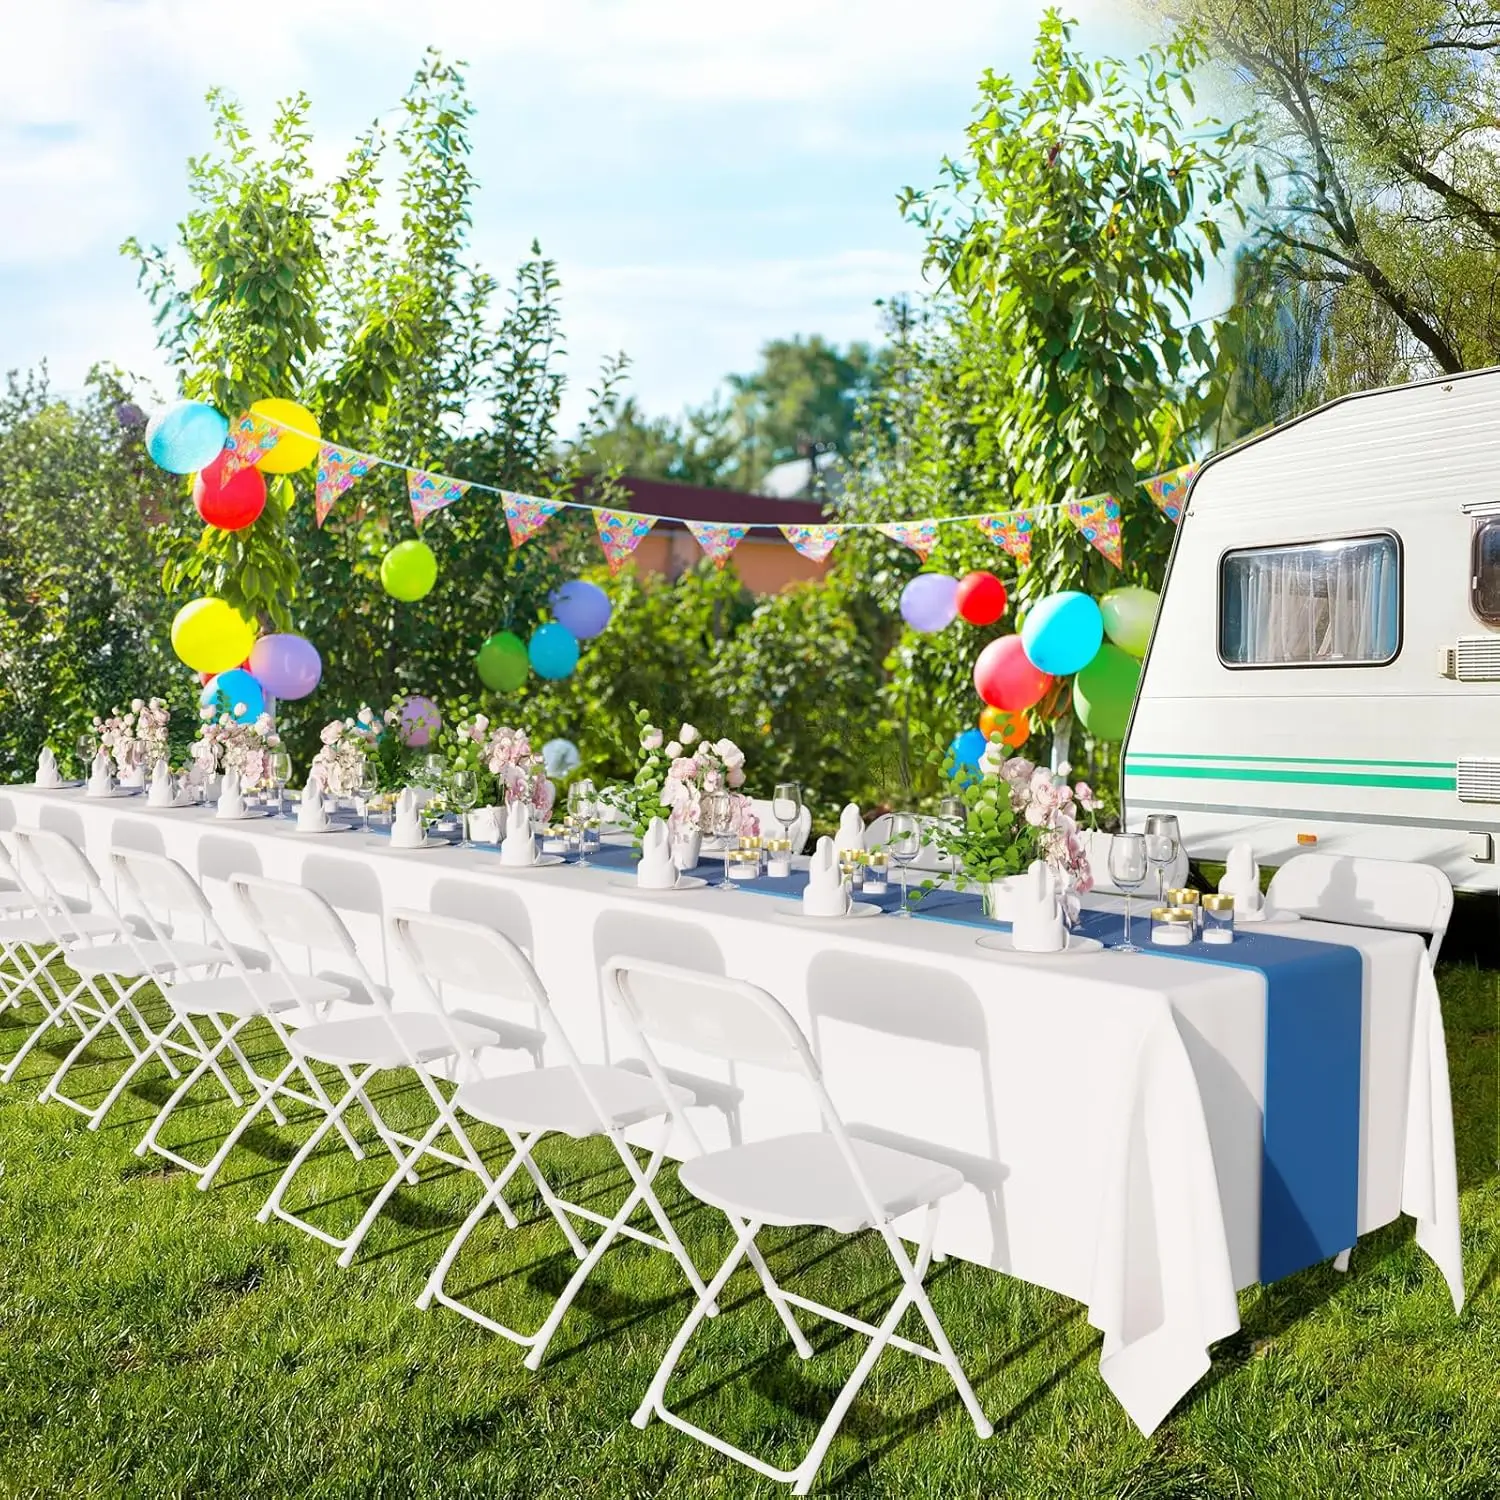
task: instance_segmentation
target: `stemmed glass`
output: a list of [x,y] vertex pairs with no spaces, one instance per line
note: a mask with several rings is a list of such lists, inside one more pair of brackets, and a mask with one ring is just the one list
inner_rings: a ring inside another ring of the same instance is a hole
[[568,788],[568,810],[570,818],[578,830],[579,848],[579,867],[588,867],[588,826],[596,811],[596,800],[594,784],[587,778],[572,781]]
[[803,804],[802,792],[799,783],[790,782],[775,784],[772,800],[772,815],[782,827],[782,836],[790,841],[792,829],[800,815]]
[[1145,832],[1148,862],[1157,872],[1157,899],[1159,904],[1165,900],[1166,870],[1176,861],[1181,844],[1180,829],[1177,816],[1169,814],[1152,814],[1146,819]]
[[470,848],[468,817],[478,800],[478,779],[473,769],[458,769],[452,772],[449,783],[452,796],[460,812],[460,837],[458,848]]
[[292,766],[290,755],[284,751],[274,751],[269,758],[269,770],[275,798],[274,816],[282,816],[284,811],[284,789],[291,776]]
[[912,914],[908,905],[907,867],[919,854],[922,842],[920,820],[912,813],[898,812],[891,815],[889,835],[885,844],[890,856],[899,866],[901,873],[901,907],[891,915],[900,918],[910,918]]
[[97,752],[98,742],[94,734],[90,732],[84,732],[78,736],[75,743],[81,778],[86,781],[90,775],[93,758]]
[[1115,951],[1138,954],[1141,950],[1131,941],[1131,897],[1145,882],[1148,871],[1147,838],[1134,832],[1114,835],[1111,841],[1108,862],[1111,881],[1125,895],[1124,941]]
[[357,783],[354,789],[354,796],[356,811],[361,818],[366,832],[371,832],[371,812],[372,804],[379,791],[379,784],[375,769],[372,763],[367,759],[362,762]]
[[704,794],[700,802],[700,823],[704,832],[723,841],[724,875],[722,881],[714,888],[721,891],[732,892],[740,888],[731,880],[729,873],[735,846],[728,840],[733,828],[734,810],[734,800],[731,794],[724,792],[710,792]]

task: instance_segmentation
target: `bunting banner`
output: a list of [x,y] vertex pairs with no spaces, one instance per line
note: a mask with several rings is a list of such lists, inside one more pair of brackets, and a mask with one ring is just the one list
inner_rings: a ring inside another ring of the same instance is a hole
[[918,555],[922,562],[926,561],[936,542],[938,528],[935,520],[926,519],[878,524],[877,528],[881,533],[907,547]]
[[362,477],[368,472],[374,461],[367,456],[327,443],[320,443],[319,447],[315,486],[314,506],[316,525],[321,528],[340,496],[351,487],[355,480]]
[[257,463],[263,455],[278,444],[281,429],[258,413],[247,411],[230,424],[224,447],[221,474],[221,484],[239,471]]
[[706,555],[722,570],[739,541],[743,539],[749,529],[747,525],[688,521],[686,525]]
[[414,523],[419,527],[432,513],[462,498],[469,488],[467,482],[420,470],[408,471],[408,492]]
[[1020,511],[974,517],[974,524],[989,541],[1016,559],[1019,567],[1030,566],[1032,535],[1032,518],[1029,512]]
[[783,525],[778,528],[790,544],[803,556],[815,562],[822,562],[827,558],[842,535],[843,527],[831,524],[815,525]]
[[596,508],[593,512],[597,531],[612,575],[617,573],[654,525],[656,517]]
[[1123,565],[1119,503],[1113,496],[1101,495],[1070,503],[1065,507],[1068,517],[1088,542],[1118,569]]
[[1159,475],[1143,481],[1143,486],[1157,508],[1175,524],[1180,522],[1187,491],[1200,466],[1194,463],[1190,463],[1168,473]]
[[548,520],[562,508],[563,502],[524,496],[513,492],[501,491],[502,505],[513,548],[517,549],[545,525]]

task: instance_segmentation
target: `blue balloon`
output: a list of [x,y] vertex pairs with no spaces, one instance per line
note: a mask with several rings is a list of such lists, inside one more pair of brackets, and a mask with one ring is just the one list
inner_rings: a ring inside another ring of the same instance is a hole
[[575,743],[563,738],[549,740],[542,748],[542,754],[545,774],[550,778],[562,781],[581,765],[580,753]]
[[571,580],[552,591],[548,601],[557,622],[579,640],[591,639],[601,633],[607,626],[612,616],[612,604],[604,590],[596,585],[582,580]]
[[149,455],[158,466],[167,471],[178,474],[194,473],[206,467],[224,447],[228,429],[227,419],[213,407],[203,402],[184,401],[154,415],[146,427],[145,443]]
[[970,728],[959,735],[951,742],[950,750],[954,763],[949,776],[957,777],[968,771],[978,773],[980,759],[987,748],[988,742],[983,732],[976,728]]
[[576,668],[579,657],[578,639],[566,628],[558,623],[548,623],[541,626],[534,632],[528,645],[528,656],[532,667],[541,678],[558,681],[570,676]]
[[[265,696],[261,684],[247,670],[235,668],[220,673],[205,685],[200,696],[200,703],[206,707],[213,707],[221,713],[228,712],[239,722],[251,723],[265,711]],[[236,711],[239,706],[243,706],[243,712]]]
[[1043,599],[1030,610],[1021,631],[1022,644],[1026,656],[1035,667],[1054,676],[1065,676],[1080,670],[1096,657],[1103,640],[1103,619],[1097,603],[1087,595],[1072,591],[1064,591]]

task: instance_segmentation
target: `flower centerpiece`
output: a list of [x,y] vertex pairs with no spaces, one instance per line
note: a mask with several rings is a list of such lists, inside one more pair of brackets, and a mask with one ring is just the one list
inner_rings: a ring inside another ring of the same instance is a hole
[[504,805],[526,802],[543,821],[550,815],[557,790],[545,774],[543,758],[533,750],[528,733],[524,729],[493,725],[484,713],[475,713],[459,720],[448,739],[450,769],[473,771],[482,783],[486,777],[493,777]]
[[168,757],[170,709],[164,700],[154,697],[148,700],[132,699],[127,710],[113,709],[108,717],[94,717],[92,727],[101,747],[110,757],[122,777],[148,769],[159,759]]
[[1037,859],[1050,866],[1070,921],[1076,917],[1080,896],[1092,888],[1093,877],[1078,820],[1080,811],[1094,812],[1099,802],[1085,782],[1070,787],[1064,778],[1021,757],[1004,757],[993,743],[980,762],[980,776],[970,778],[959,791],[967,812],[963,824],[940,824],[935,835],[939,850],[958,861],[961,882],[981,885],[988,914],[1003,918],[1006,899],[1006,880],[1023,875]]
[[385,726],[371,708],[367,705],[361,707],[356,715],[330,721],[320,732],[320,746],[309,767],[310,775],[316,772],[327,795],[335,797],[350,796],[363,784],[367,760],[374,756]]
[[252,721],[238,721],[228,712],[220,712],[212,706],[204,706],[200,711],[201,723],[199,735],[190,748],[191,774],[194,780],[205,782],[214,775],[232,769],[239,773],[242,786],[248,792],[272,783],[271,758],[283,745],[270,714],[263,713]]
[[636,714],[639,729],[640,761],[633,783],[612,789],[612,800],[637,837],[642,836],[651,818],[666,815],[673,834],[699,833],[702,797],[709,792],[727,792],[732,797],[729,833],[753,836],[761,831],[750,799],[739,790],[745,783],[744,752],[727,737],[712,741],[690,723],[682,723],[674,739],[668,740],[664,732],[651,723],[643,709]]

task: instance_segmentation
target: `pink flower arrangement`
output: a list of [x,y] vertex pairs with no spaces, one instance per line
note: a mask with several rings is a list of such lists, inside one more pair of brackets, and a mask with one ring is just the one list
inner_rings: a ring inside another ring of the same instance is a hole
[[1092,790],[1083,781],[1072,787],[1062,778],[1020,756],[1000,760],[994,773],[1007,786],[1012,809],[1036,834],[1036,857],[1046,860],[1061,877],[1064,900],[1070,904],[1070,918],[1075,917],[1079,897],[1092,889],[1093,879],[1078,819],[1080,809],[1093,813],[1099,804]]
[[122,774],[141,767],[149,767],[168,754],[168,728],[171,711],[163,699],[153,697],[150,701],[134,698],[126,710],[114,709],[108,718],[94,717],[92,726],[101,748],[106,752]]
[[383,728],[379,719],[371,708],[364,705],[355,716],[330,721],[320,732],[321,745],[309,768],[309,773],[317,773],[327,796],[338,797],[352,795],[363,782],[366,758],[372,755]]
[[190,775],[196,780],[203,780],[229,769],[238,771],[244,789],[251,790],[272,783],[270,757],[281,748],[281,740],[270,715],[263,713],[253,721],[239,722],[228,713],[219,714],[212,706],[206,706],[199,711],[203,721],[190,752],[192,763]]
[[546,776],[542,757],[533,751],[528,733],[524,729],[492,725],[485,714],[477,714],[460,722],[454,730],[455,747],[452,759],[455,768],[469,769],[495,777],[505,803],[526,802],[542,820],[549,816],[555,800],[556,788]]
[[668,813],[673,832],[695,830],[701,825],[701,800],[707,793],[726,792],[731,793],[731,834],[757,836],[761,830],[750,799],[738,790],[745,783],[744,752],[726,737],[711,741],[690,724],[682,724],[675,739],[665,744],[663,732],[647,724],[640,733],[644,765],[659,788],[660,804]]

